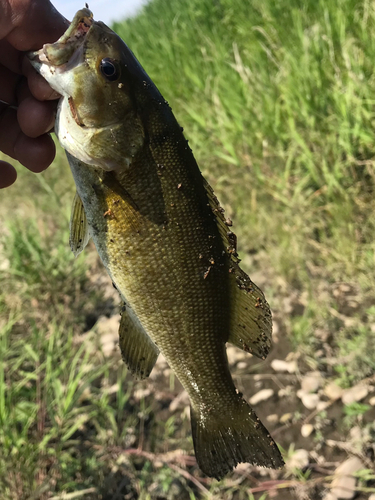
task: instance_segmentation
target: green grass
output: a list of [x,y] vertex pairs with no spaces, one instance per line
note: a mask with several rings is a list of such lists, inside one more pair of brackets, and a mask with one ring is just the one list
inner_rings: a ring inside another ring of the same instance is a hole
[[[375,267],[374,187],[375,173],[375,74],[374,6],[367,0],[276,0],[154,0],[135,18],[115,24],[115,30],[123,37],[171,105],[203,170],[234,223],[242,258],[251,253],[254,268],[244,266],[248,272],[262,271],[267,277],[265,292],[276,314],[281,318],[293,350],[300,352],[303,367],[321,370],[345,389],[374,373],[375,345],[374,275]],[[82,335],[90,326],[90,317],[106,314],[108,299],[92,277],[99,270],[92,247],[75,261],[68,247],[68,224],[74,187],[63,153],[59,150],[55,165],[39,176],[20,169],[17,185],[1,192],[0,246],[0,497],[9,500],[64,498],[64,492],[88,499],[174,499],[217,498],[243,500],[252,498],[250,479],[201,482],[202,489],[180,472],[186,469],[163,453],[183,449],[192,454],[189,423],[183,413],[170,415],[153,393],[137,398],[132,388],[145,388],[144,383],[134,385],[119,357],[104,358],[96,334]],[[358,423],[369,408],[361,403],[342,409],[343,429]],[[300,297],[302,306],[288,314],[283,313],[283,298],[291,294]],[[304,471],[296,471],[292,477],[299,485],[315,481]],[[174,376],[164,381],[166,393],[174,394]],[[268,499],[268,493],[260,492],[254,498]],[[198,474],[194,465],[187,466],[188,473]],[[288,449],[294,450],[294,443],[282,443]],[[139,454],[125,450],[143,448]]]
[[201,2],[192,0],[181,9],[179,1],[158,0],[148,5],[141,16],[122,24],[115,24],[115,28],[130,46],[171,104],[185,130],[202,168],[235,216],[244,249],[265,247],[274,262],[290,279],[305,280],[310,271],[306,264],[313,263],[326,268],[332,281],[360,274],[362,279],[370,285],[363,274],[374,268],[373,222],[364,216],[364,209],[373,209],[372,190],[374,175],[373,152],[374,88],[372,62],[375,51],[374,40],[369,36],[375,13],[368,2],[293,1],[289,2],[239,1]]

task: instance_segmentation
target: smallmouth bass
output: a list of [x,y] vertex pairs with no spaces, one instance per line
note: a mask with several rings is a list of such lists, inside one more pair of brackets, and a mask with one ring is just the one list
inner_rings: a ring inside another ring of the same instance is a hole
[[150,374],[160,350],[190,396],[193,443],[198,465],[206,475],[220,479],[241,461],[276,469],[283,465],[281,454],[263,424],[235,388],[228,366],[226,341],[263,359],[270,349],[272,326],[270,310],[262,292],[240,268],[236,250],[236,239],[211,188],[202,176],[189,146],[168,104],[124,42],[103,23],[94,21],[91,11],[86,8],[78,12],[65,34],[55,43],[28,55],[34,67],[62,97],[59,103],[55,127],[56,136],[66,151],[77,189],[73,204],[70,242],[73,252],[78,256],[92,236],[100,258],[125,303],[119,329],[122,357],[135,377],[144,378]]

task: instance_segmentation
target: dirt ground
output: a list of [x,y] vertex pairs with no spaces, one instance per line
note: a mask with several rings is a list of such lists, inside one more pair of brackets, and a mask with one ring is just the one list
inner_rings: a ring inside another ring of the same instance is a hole
[[[301,316],[307,303],[302,294],[292,292],[287,295],[281,285],[272,305],[274,326],[273,347],[267,359],[263,361],[229,345],[227,350],[230,367],[237,388],[251,404],[278,444],[284,451],[286,466],[282,471],[271,471],[254,467],[248,464],[240,464],[231,478],[227,479],[233,488],[233,498],[241,498],[235,494],[236,484],[248,485],[248,492],[252,492],[255,498],[262,498],[263,493],[268,491],[268,498],[279,500],[315,499],[336,500],[340,498],[373,499],[369,496],[375,487],[373,476],[369,479],[346,478],[349,482],[342,484],[336,481],[345,462],[349,468],[349,476],[359,470],[375,471],[374,421],[375,417],[375,376],[368,377],[352,388],[341,388],[333,377],[335,358],[329,359],[331,350],[329,340],[323,336],[317,344],[315,364],[311,367],[311,358],[306,358],[299,346],[293,347],[288,338],[288,323],[293,316]],[[146,457],[157,457],[161,449],[191,477],[207,487],[212,483],[197,470],[193,453],[187,454],[178,447],[179,439],[190,434],[189,399],[178,380],[174,376],[161,355],[149,379],[135,384],[131,402],[136,410],[142,399],[152,407],[150,420],[143,423],[141,443],[135,437],[133,445]],[[100,269],[92,278],[105,292],[108,300],[103,304],[103,309],[87,318],[88,327],[92,327],[100,336],[103,351],[108,355],[119,354],[118,339],[119,299],[108,278]],[[176,418],[176,430],[170,442],[155,444],[158,438],[152,435],[154,427],[151,421],[166,422],[172,415]],[[354,418],[345,417],[344,406],[355,403],[368,406],[367,410]],[[269,286],[270,276],[253,273],[251,277],[265,291]],[[325,363],[319,363],[319,358],[324,358]],[[345,311],[345,300],[341,308]]]

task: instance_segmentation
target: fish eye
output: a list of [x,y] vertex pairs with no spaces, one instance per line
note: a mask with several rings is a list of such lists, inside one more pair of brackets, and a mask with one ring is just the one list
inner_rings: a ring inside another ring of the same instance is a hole
[[119,78],[120,74],[120,69],[117,62],[110,58],[105,58],[101,60],[100,67],[101,72],[106,79],[111,82],[115,81]]

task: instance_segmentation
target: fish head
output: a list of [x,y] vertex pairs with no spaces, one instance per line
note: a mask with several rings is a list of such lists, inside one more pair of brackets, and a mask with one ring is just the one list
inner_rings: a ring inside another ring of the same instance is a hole
[[103,23],[94,21],[92,12],[86,8],[77,12],[70,26],[57,42],[44,45],[42,49],[28,54],[31,64],[61,96],[55,126],[55,131],[63,147],[71,154],[83,162],[108,170],[114,170],[131,164],[132,159],[143,145],[145,136],[141,120],[138,113],[136,101],[133,96],[134,79],[131,74],[139,75],[143,71],[138,62],[121,38]]

